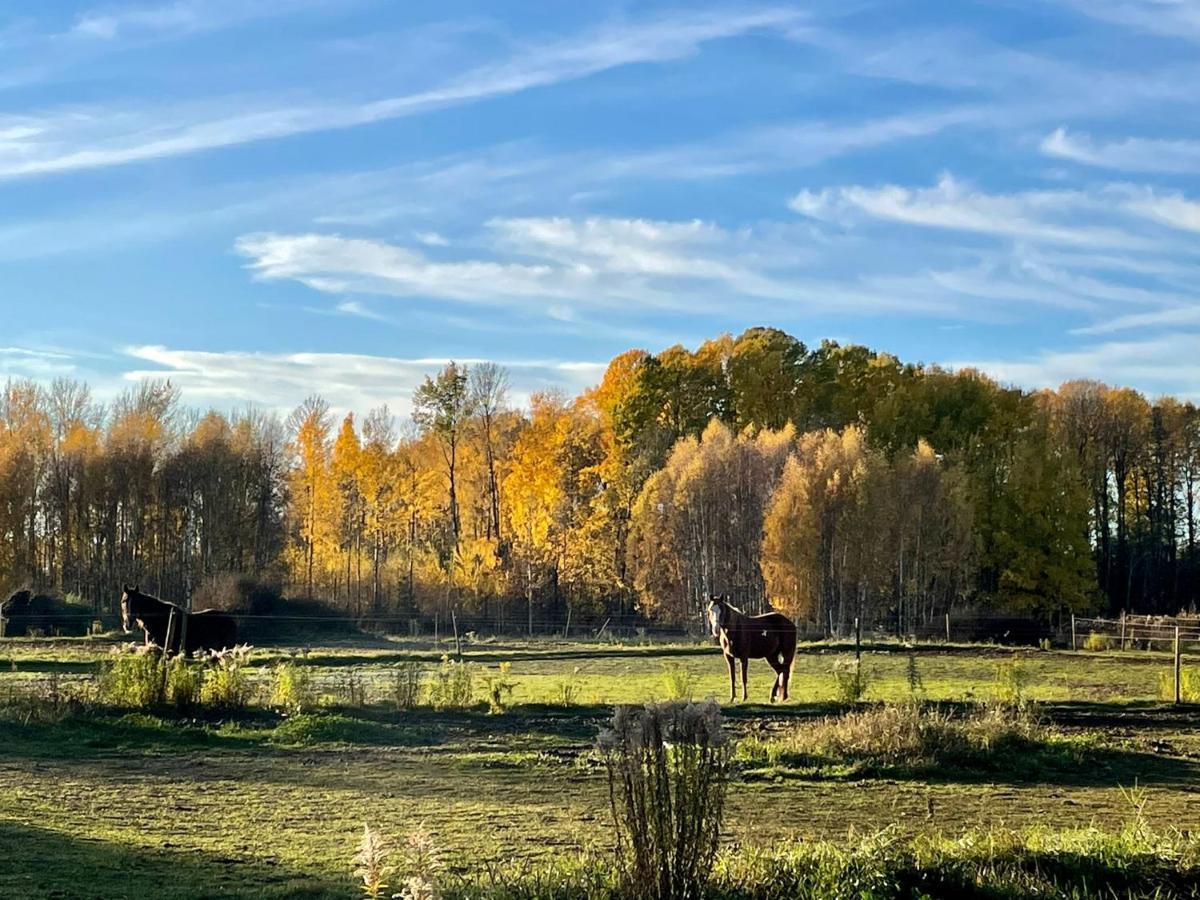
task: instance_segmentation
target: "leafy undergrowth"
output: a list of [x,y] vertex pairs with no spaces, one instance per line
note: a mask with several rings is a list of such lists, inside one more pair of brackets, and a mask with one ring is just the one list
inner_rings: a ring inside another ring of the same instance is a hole
[[[839,842],[824,841],[796,843],[769,849],[729,848],[720,855],[702,896],[714,900],[885,900],[904,898],[1140,898],[1163,900],[1200,897],[1200,838],[1179,832],[1155,833],[1138,820],[1113,833],[1094,828],[1064,831],[1039,828],[1022,831],[974,830],[952,838],[936,835],[907,837],[892,829]],[[595,855],[536,864],[518,862],[476,870],[444,880],[441,897],[497,900],[540,897],[625,899],[631,897],[609,859]]]
[[1099,758],[1100,742],[1094,734],[1070,734],[1043,724],[1029,709],[990,704],[961,713],[931,705],[912,702],[875,706],[792,726],[775,735],[749,735],[739,743],[737,758],[748,778],[788,775],[813,778],[922,777],[1006,773],[1029,779],[1071,770]]

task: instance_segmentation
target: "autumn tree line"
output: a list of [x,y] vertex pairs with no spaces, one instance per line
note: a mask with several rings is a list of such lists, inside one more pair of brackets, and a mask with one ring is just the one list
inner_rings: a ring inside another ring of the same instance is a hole
[[287,418],[256,412],[193,412],[170,383],[146,381],[103,405],[78,381],[9,381],[0,400],[0,591],[22,587],[73,594],[108,612],[126,579],[170,598],[185,598],[234,573],[279,585],[288,596],[319,599],[352,617],[383,622],[455,613],[511,630],[633,616],[694,623],[706,596],[723,592],[754,612],[772,605],[820,627],[842,630],[855,618],[905,632],[957,608],[1052,620],[1067,612],[1171,612],[1193,607],[1200,589],[1196,497],[1200,468],[1200,415],[1192,404],[1084,381],[1034,393],[999,384],[978,372],[907,364],[888,354],[827,341],[814,349],[777,329],[757,328],[688,348],[627,352],[612,360],[599,384],[573,399],[554,392],[535,394],[524,409],[512,403],[507,372],[496,364],[448,365],[413,391],[411,417],[400,420],[384,408],[337,417],[319,396],[310,397]]

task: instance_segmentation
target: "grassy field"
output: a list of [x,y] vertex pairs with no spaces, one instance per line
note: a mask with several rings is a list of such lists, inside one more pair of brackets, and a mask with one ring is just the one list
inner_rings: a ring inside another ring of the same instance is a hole
[[[696,698],[729,696],[725,664],[712,645],[666,645],[473,643],[463,649],[477,676],[507,661],[515,687],[509,711],[490,716],[483,705],[464,711],[397,710],[386,702],[387,686],[398,664],[417,659],[435,666],[446,647],[365,639],[338,644],[256,651],[252,667],[265,684],[277,659],[290,656],[309,669],[324,700],[319,712],[286,718],[265,709],[236,717],[179,721],[114,709],[47,719],[0,718],[0,837],[7,852],[0,870],[0,896],[29,897],[350,897],[355,890],[350,863],[365,821],[399,837],[423,822],[456,867],[479,867],[490,861],[549,858],[609,847],[606,780],[591,747],[613,704],[663,699],[682,682]],[[1067,734],[1085,735],[1095,751],[1080,765],[1051,773],[1017,765],[986,773],[926,773],[919,777],[838,778],[783,773],[739,779],[730,790],[727,838],[733,844],[756,845],[896,826],[904,831],[954,833],[972,827],[1041,825],[1118,827],[1133,815],[1127,789],[1136,783],[1144,788],[1144,817],[1154,828],[1187,827],[1200,819],[1200,713],[1160,703],[1157,682],[1171,661],[1163,654],[1019,651],[1028,697],[1041,703],[1040,714]],[[729,728],[738,735],[768,736],[837,710],[832,665],[848,648],[810,644],[797,656],[790,703],[773,707],[754,702],[726,707]],[[90,678],[113,645],[100,640],[19,641],[0,641],[0,697]],[[990,699],[998,663],[1014,655],[1000,648],[928,647],[913,652],[924,698],[943,702]],[[885,644],[864,653],[871,701],[910,696],[910,652]],[[751,666],[751,701],[766,699],[771,673],[760,661]],[[346,701],[366,690],[366,705]]]

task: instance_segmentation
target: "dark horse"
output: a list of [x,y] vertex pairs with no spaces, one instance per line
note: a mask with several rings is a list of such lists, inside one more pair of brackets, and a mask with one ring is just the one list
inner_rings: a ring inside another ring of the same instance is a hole
[[765,658],[777,674],[769,699],[774,702],[781,688],[782,700],[788,700],[788,687],[797,644],[797,629],[793,622],[781,614],[773,612],[751,617],[730,604],[725,596],[713,596],[708,604],[707,616],[713,637],[718,639],[728,665],[731,689],[730,701],[736,700],[735,659],[741,662],[742,700],[747,700],[747,674],[748,660],[752,658]]
[[235,646],[237,627],[234,617],[218,610],[207,610],[188,614],[182,607],[141,592],[134,586],[125,585],[121,599],[122,623],[124,631],[131,632],[135,623],[144,630],[146,643],[166,648],[171,615],[175,616],[174,635],[169,652],[178,652],[184,616],[187,621],[185,654],[201,650],[218,650]]

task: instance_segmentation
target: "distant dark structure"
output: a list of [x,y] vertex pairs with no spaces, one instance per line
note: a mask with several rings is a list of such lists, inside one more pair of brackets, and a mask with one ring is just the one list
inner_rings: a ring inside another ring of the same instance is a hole
[[[125,585],[121,598],[122,627],[127,632],[132,631],[135,624],[144,630],[146,645],[154,644],[172,653],[179,653],[181,636],[186,629],[185,653],[207,650],[219,650],[232,647],[236,644],[237,624],[233,617],[216,609],[188,613],[180,606],[142,592],[135,586]],[[167,643],[172,613],[176,619],[170,648]],[[183,627],[184,617],[188,625]]]
[[707,615],[712,634],[719,642],[728,664],[731,688],[730,701],[736,698],[735,660],[741,661],[742,699],[747,700],[747,675],[748,659],[764,657],[776,672],[776,678],[769,698],[773,703],[781,689],[783,701],[788,700],[788,687],[797,644],[797,628],[791,620],[777,612],[754,616],[749,616],[730,604],[726,596],[713,596],[708,606]]
[[5,618],[4,637],[82,635],[87,633],[90,620],[89,612],[67,604],[60,598],[48,595],[36,594],[29,590],[18,590],[0,603],[0,615]]

